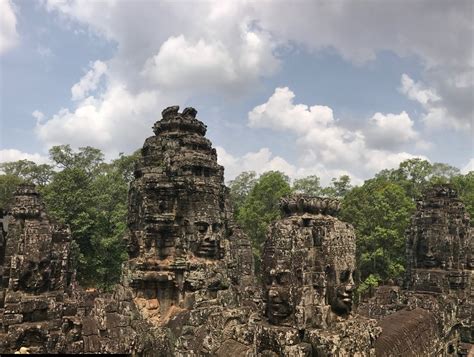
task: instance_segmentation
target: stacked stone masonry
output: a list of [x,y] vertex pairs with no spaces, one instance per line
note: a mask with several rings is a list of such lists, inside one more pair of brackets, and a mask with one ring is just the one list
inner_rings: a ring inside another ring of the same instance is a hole
[[128,229],[125,237],[129,257],[123,266],[121,283],[109,294],[83,289],[76,283],[70,247],[71,237],[69,229],[51,221],[34,186],[26,184],[19,186],[12,203],[1,215],[0,236],[0,353],[26,352],[33,353],[122,353],[139,356],[424,356],[467,355],[473,344],[472,232],[464,206],[450,186],[437,186],[420,201],[407,234],[407,274],[404,286],[381,286],[370,299],[354,307],[356,239],[353,227],[337,218],[341,203],[335,199],[294,195],[281,199],[281,218],[269,227],[263,251],[261,280],[256,278],[250,241],[234,222],[229,192],[224,184],[223,167],[218,164],[216,151],[206,136],[206,126],[196,118],[196,109],[173,106],[165,109],[153,128],[154,135],[145,140],[129,191]]

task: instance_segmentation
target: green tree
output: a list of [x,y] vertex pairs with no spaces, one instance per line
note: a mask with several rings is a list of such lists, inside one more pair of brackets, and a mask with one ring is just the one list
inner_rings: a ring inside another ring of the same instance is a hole
[[444,178],[448,180],[452,179],[454,177],[459,175],[460,174],[460,170],[459,169],[448,164],[442,163],[435,163],[432,165],[431,176],[434,178]]
[[0,171],[7,175],[15,176],[23,181],[27,181],[35,184],[41,187],[44,186],[50,182],[55,173],[52,166],[47,164],[37,164],[34,162],[27,160],[18,160],[20,161],[1,163],[0,166]]
[[230,191],[230,195],[234,209],[234,214],[236,214],[255,185],[257,183],[256,174],[254,171],[249,171],[247,172],[243,172],[237,176],[234,180],[230,181],[229,185]]
[[14,192],[16,188],[23,180],[17,176],[10,174],[2,174],[0,177],[0,208],[5,210],[10,203]]
[[413,200],[408,196],[403,187],[398,184],[379,177],[365,182],[362,186],[354,188],[345,196],[341,213],[342,219],[353,224],[355,228],[357,237],[357,249],[358,267],[363,281],[370,278],[365,285],[373,285],[374,279],[379,279],[383,280],[400,278],[404,272],[405,260],[405,231],[415,207]]
[[296,179],[293,183],[293,190],[298,193],[314,196],[318,196],[322,194],[322,188],[320,184],[320,178],[315,175],[311,175],[300,179]]
[[458,175],[451,178],[451,182],[453,186],[457,191],[461,200],[462,200],[465,205],[467,210],[470,215],[471,222],[471,226],[474,226],[474,171],[471,171],[464,175]]
[[260,176],[243,203],[237,213],[237,221],[248,235],[252,243],[254,254],[256,258],[258,268],[260,260],[263,242],[264,242],[268,226],[274,221],[280,217],[279,204],[280,198],[291,193],[291,190],[288,177],[282,173],[277,171],[271,171],[265,173]]
[[322,195],[325,196],[340,198],[344,198],[346,194],[352,189],[350,177],[347,175],[343,175],[338,178],[340,179],[332,178],[330,186],[326,187],[322,189]]
[[126,257],[125,249],[122,238],[126,227],[127,201],[128,184],[133,170],[134,157],[122,155],[116,160],[109,164],[104,162],[103,155],[100,150],[88,147],[74,151],[66,145],[51,148],[51,160],[62,170],[55,175],[49,185],[44,188],[44,198],[51,214],[57,219],[70,225],[74,241],[79,245],[78,279],[85,286],[97,286],[106,288],[117,282],[119,278],[121,264]]

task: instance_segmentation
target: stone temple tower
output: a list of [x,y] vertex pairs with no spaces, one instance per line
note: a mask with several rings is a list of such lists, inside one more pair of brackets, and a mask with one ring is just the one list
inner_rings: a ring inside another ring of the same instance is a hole
[[441,293],[468,292],[471,284],[471,273],[473,266],[471,251],[472,240],[469,215],[454,189],[447,185],[437,185],[425,193],[424,199],[418,203],[417,208],[407,232],[407,287],[411,290]]
[[206,126],[196,118],[197,111],[193,108],[186,108],[180,114],[178,105],[164,109],[161,121],[156,122],[153,128],[155,135],[146,139],[135,172],[135,179],[130,186],[127,242],[129,257],[124,276],[125,282],[134,292],[136,302],[143,314],[159,325],[163,325],[178,312],[202,306],[225,303],[230,305],[243,294],[243,287],[252,283],[253,263],[249,241],[232,222],[232,212],[228,197],[228,189],[224,186],[223,167],[218,164],[216,151],[205,136]]

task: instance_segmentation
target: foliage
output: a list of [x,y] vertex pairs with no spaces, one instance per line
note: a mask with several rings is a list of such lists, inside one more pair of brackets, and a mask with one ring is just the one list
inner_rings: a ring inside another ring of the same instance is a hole
[[331,181],[331,185],[323,189],[322,190],[322,195],[331,197],[340,198],[344,198],[346,195],[351,189],[352,188],[351,183],[350,177],[347,175],[343,175],[338,178],[340,179],[333,178]]
[[421,196],[424,190],[434,183],[446,183],[450,182],[452,178],[459,174],[459,169],[443,163],[436,163],[432,164],[425,160],[418,158],[407,160],[401,163],[397,169],[387,170],[383,170],[375,176],[389,181],[397,183],[403,187],[408,195],[414,200],[415,200]]
[[17,176],[10,174],[4,174],[0,176],[0,209],[5,209],[11,201],[12,196],[16,188],[23,180]]
[[47,164],[37,164],[31,161],[27,160],[20,160],[15,162],[8,162],[0,164],[0,171],[2,171],[7,175],[15,176],[19,178],[23,181],[31,182],[39,186],[44,186],[50,182],[55,173],[52,166]]
[[375,288],[380,284],[381,280],[380,276],[377,274],[371,274],[358,286],[357,291],[357,296],[362,296],[368,293],[370,293],[371,290]]
[[237,212],[238,210],[243,204],[246,198],[257,182],[256,174],[253,170],[248,172],[243,172],[240,174],[233,180],[229,182],[230,194],[231,199],[234,207],[234,211]]
[[[328,187],[322,187],[319,176],[313,175],[295,180],[291,187],[289,178],[280,172],[272,171],[257,176],[255,172],[243,172],[230,183],[230,193],[234,206],[235,218],[251,240],[257,263],[257,269],[268,226],[280,216],[278,204],[280,198],[294,191],[308,195],[337,197],[343,200],[341,219],[353,224],[356,230],[358,267],[362,282],[357,292],[363,294],[387,279],[398,279],[403,275],[405,251],[405,232],[414,209],[416,199],[432,184],[450,182],[458,192],[474,222],[474,171],[462,176],[457,168],[441,163],[432,163],[419,159],[410,159],[401,163],[398,168],[382,171],[359,187],[352,187],[349,175],[344,175],[333,179]],[[55,218],[70,225],[75,245],[78,251],[78,278],[84,286],[109,287],[119,280],[121,262],[127,257],[122,239],[126,226],[128,184],[133,178],[134,165],[140,151],[127,155],[120,154],[118,158],[109,163],[105,162],[103,153],[98,149],[87,146],[76,151],[68,145],[54,146],[50,151],[51,165],[45,164],[39,165],[27,160],[0,164],[0,208],[5,208],[18,184],[25,180],[37,184],[51,215]]]
[[462,200],[466,207],[466,208],[470,215],[471,221],[471,226],[474,226],[474,171],[470,171],[465,175],[459,175],[452,177],[451,182],[453,186],[457,191],[461,200]]
[[123,236],[126,228],[127,200],[128,184],[133,171],[133,164],[137,154],[126,156],[121,154],[119,158],[109,164],[105,163],[103,155],[100,150],[88,147],[80,148],[76,153],[68,145],[53,147],[50,152],[50,158],[61,170],[53,178],[50,184],[44,188],[43,193],[45,201],[50,213],[53,217],[70,225],[74,240],[79,247],[78,277],[83,286],[97,286],[106,288],[117,282],[120,276],[121,264],[126,258]]
[[279,206],[279,201],[281,197],[289,194],[291,190],[288,177],[282,173],[277,171],[272,171],[264,173],[260,176],[236,213],[237,221],[248,235],[251,240],[254,253],[259,263],[263,244],[267,230],[268,225],[275,220],[280,217]]
[[363,281],[371,275],[377,275],[383,280],[390,278],[400,278],[404,270],[405,242],[405,231],[415,207],[414,203],[401,185],[382,178],[367,180],[362,186],[354,188],[345,197],[341,214],[341,219],[353,224],[355,228],[357,237],[357,247],[358,267]]
[[323,189],[320,184],[320,178],[315,175],[311,175],[304,178],[296,179],[293,183],[293,189],[295,192],[307,195],[316,196],[322,195],[322,191]]

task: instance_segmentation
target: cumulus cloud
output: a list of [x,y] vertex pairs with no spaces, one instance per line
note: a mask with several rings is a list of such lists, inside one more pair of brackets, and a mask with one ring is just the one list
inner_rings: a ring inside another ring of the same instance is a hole
[[163,43],[157,55],[147,61],[143,74],[147,76],[151,76],[155,81],[167,87],[182,86],[184,82],[199,86],[210,87],[215,86],[220,82],[231,82],[237,79],[237,73],[232,59],[225,46],[219,43],[207,43],[202,39],[195,43],[191,43],[182,35],[175,37],[171,37]]
[[474,171],[474,158],[471,158],[469,162],[461,169],[461,173],[464,174],[466,174],[472,171]]
[[16,45],[18,41],[19,37],[16,28],[17,20],[15,12],[15,8],[10,0],[0,1],[0,55],[5,53]]
[[336,178],[345,175],[351,176],[352,183],[357,184],[361,184],[364,180],[349,171],[343,169],[333,168],[329,168],[319,163],[313,163],[307,167],[302,166],[298,167],[289,163],[283,158],[272,153],[269,148],[263,148],[255,152],[249,152],[241,156],[235,156],[226,151],[223,147],[217,146],[218,161],[225,169],[225,179],[227,182],[232,180],[242,172],[247,171],[253,171],[259,174],[269,171],[280,171],[287,175],[292,179],[296,179],[306,177],[310,175],[317,175],[320,179],[321,184],[326,185],[330,183],[332,178]]
[[216,149],[218,156],[218,163],[225,167],[225,176],[226,180],[231,180],[243,171],[254,171],[258,174],[268,171],[280,171],[285,173],[290,176],[295,176],[297,171],[296,167],[290,164],[284,159],[278,156],[274,156],[269,148],[263,148],[256,152],[250,152],[240,157],[234,156],[226,151],[223,147],[217,146]]
[[[332,108],[317,105],[311,106],[293,103],[295,95],[288,87],[283,88],[277,88],[267,102],[254,108],[248,116],[250,126],[275,130],[282,130],[295,135],[301,154],[301,163],[307,167],[319,165],[319,169],[337,169],[352,173],[356,177],[366,177],[373,174],[382,169],[396,167],[401,161],[415,157],[419,157],[406,152],[390,151],[385,144],[383,149],[374,149],[369,145],[366,135],[361,131],[351,131],[342,126],[339,121],[334,118]],[[395,139],[389,139],[396,145],[418,139],[418,134],[412,129],[413,123],[405,112],[398,115],[377,113],[369,121],[373,128],[372,139],[373,144],[377,133],[387,138],[390,132],[394,135],[402,135]],[[286,172],[292,176],[291,172]],[[292,171],[298,172],[298,169]]]
[[272,47],[264,35],[253,32],[243,32],[242,37],[242,43],[237,44],[236,49],[228,48],[220,41],[207,41],[202,38],[193,43],[183,36],[171,37],[163,43],[157,55],[147,60],[142,74],[147,77],[151,77],[155,82],[167,88],[186,89],[210,89],[221,90],[225,88],[231,89],[242,88],[257,80],[260,76],[272,74],[278,67],[278,60],[271,55]]
[[419,134],[414,128],[414,122],[404,110],[401,114],[388,114],[376,113],[369,120],[368,126],[365,132],[368,145],[375,148],[392,150],[401,147],[402,145],[419,139]]
[[195,4],[190,12],[189,5],[179,2],[170,3],[148,2],[118,2],[110,0],[90,2],[86,6],[78,1],[58,1],[48,0],[43,3],[47,10],[59,15],[63,20],[75,22],[88,27],[91,31],[116,43],[118,52],[106,63],[97,60],[71,90],[74,107],[61,109],[56,114],[37,123],[36,133],[47,147],[61,143],[70,143],[74,145],[93,145],[110,153],[135,149],[149,133],[151,125],[163,108],[171,104],[187,102],[192,95],[206,91],[213,93],[241,95],[252,89],[261,77],[271,75],[278,69],[279,61],[274,53],[276,43],[267,32],[255,25],[252,18],[248,16],[248,6],[231,2],[204,2]]
[[98,60],[91,64],[91,69],[81,78],[79,82],[74,85],[71,89],[72,97],[73,100],[79,100],[84,98],[92,91],[96,90],[102,77],[107,71],[107,65],[103,62]]
[[422,116],[422,120],[428,128],[437,129],[441,128],[468,129],[472,126],[472,120],[466,121],[456,117],[452,116],[444,105],[440,97],[433,88],[428,88],[420,82],[416,82],[406,74],[403,74],[401,78],[401,84],[400,91],[410,99],[419,102],[424,110],[424,114]]
[[116,155],[120,152],[130,152],[141,146],[144,138],[151,134],[151,127],[154,121],[159,119],[157,115],[172,99],[157,91],[143,91],[137,94],[132,93],[121,83],[111,83],[104,94],[96,97],[91,96],[79,102],[75,110],[62,109],[52,117],[36,123],[36,132],[39,138],[49,147],[60,144],[67,143],[75,147],[90,145],[101,149],[109,156]]
[[[428,126],[446,126],[461,128],[471,125],[473,115],[472,92],[474,88],[472,73],[474,62],[472,48],[465,44],[471,42],[474,25],[471,20],[472,1],[459,0],[455,3],[424,0],[401,5],[395,1],[387,3],[342,1],[332,2],[320,1],[292,3],[287,2],[209,1],[195,3],[189,12],[189,4],[182,2],[120,2],[109,0],[91,2],[47,0],[44,4],[46,8],[62,17],[88,27],[91,31],[117,43],[115,58],[107,62],[106,85],[96,96],[86,98],[100,81],[93,67],[78,84],[72,95],[76,100],[75,108],[64,109],[36,126],[38,134],[47,144],[70,141],[79,142],[78,133],[91,144],[113,151],[125,146],[130,147],[151,123],[152,116],[171,103],[184,102],[192,95],[209,90],[221,93],[247,93],[262,76],[270,76],[278,70],[280,62],[277,53],[289,44],[315,52],[328,49],[334,50],[347,60],[362,65],[375,58],[382,51],[390,51],[402,57],[417,56],[424,69],[422,74],[425,86],[406,77],[402,87],[408,97],[419,102],[425,112],[423,119]],[[249,115],[249,126],[285,131],[294,134],[302,153],[301,163],[294,169],[297,175],[303,163],[322,170],[337,170],[340,163],[346,171],[364,177],[379,167],[385,167],[410,156],[402,147],[412,142],[419,148],[426,145],[414,128],[412,119],[405,113],[377,113],[368,121],[366,130],[347,131],[335,118],[331,108],[321,105],[293,104],[294,94],[286,88],[279,88],[267,102],[254,108]],[[173,100],[163,101],[163,93],[173,93]],[[262,161],[271,161],[274,157],[266,155],[259,156]],[[133,133],[128,140],[125,133]],[[388,135],[394,129],[397,135]]]
[[[116,42],[118,46],[118,52],[109,70],[113,72],[114,77],[130,85],[142,87],[152,84],[159,85],[163,88],[190,91],[209,90],[242,94],[261,77],[273,74],[278,68],[279,62],[274,53],[277,42],[272,39],[269,33],[256,26],[253,18],[249,16],[251,7],[241,2],[212,1],[193,4],[193,11],[189,11],[189,5],[181,2],[169,2],[165,4],[156,2],[121,2],[109,1],[91,2],[86,6],[75,0],[66,2],[49,0],[45,4],[47,10],[57,12],[62,16],[85,25],[96,33]],[[141,76],[132,75],[140,72]],[[106,12],[108,17],[101,16]]]
[[[384,2],[340,0],[334,2],[320,1],[300,2],[296,5],[290,2],[280,2],[260,1],[255,6],[255,13],[261,27],[270,32],[281,41],[288,41],[300,44],[315,52],[331,48],[348,60],[361,65],[376,58],[381,51],[390,51],[402,57],[416,56],[424,67],[422,74],[431,91],[436,92],[439,97],[437,105],[429,114],[427,121],[431,123],[439,123],[446,127],[460,128],[471,124],[474,113],[474,102],[471,97],[474,90],[474,52],[472,48],[474,25],[472,18],[474,3],[469,0],[450,2],[423,0],[407,3],[394,1]],[[444,116],[451,120],[441,120]]]
[[48,158],[38,153],[26,153],[16,149],[0,149],[0,162],[9,162],[21,160],[27,160],[32,161],[38,164],[48,163],[49,162]]
[[288,87],[276,88],[274,93],[266,103],[256,106],[253,110],[249,112],[249,127],[272,128],[285,131],[292,130],[300,133],[304,133],[308,130],[316,126],[324,126],[334,121],[332,109],[326,106],[320,106],[316,105],[311,107],[303,104],[293,104],[293,100],[296,95]]
[[44,113],[40,112],[42,111],[36,110],[34,111],[33,111],[32,115],[36,120],[37,122],[41,122],[43,121],[45,117]]

